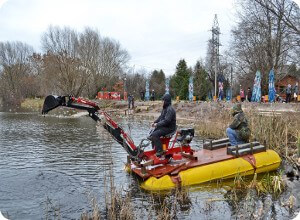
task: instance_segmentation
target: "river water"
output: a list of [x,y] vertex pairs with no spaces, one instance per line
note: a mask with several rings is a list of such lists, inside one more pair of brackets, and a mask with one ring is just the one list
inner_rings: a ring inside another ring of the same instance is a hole
[[[117,189],[130,193],[136,218],[149,218],[148,213],[150,204],[154,197],[149,193],[140,189],[138,179],[124,171],[124,164],[126,160],[126,152],[110,136],[105,130],[97,126],[93,120],[87,117],[67,117],[49,116],[45,117],[37,113],[2,113],[0,115],[0,211],[11,219],[45,219],[49,218],[72,219],[79,219],[81,214],[86,210],[91,210],[91,198],[96,198],[101,212],[104,208],[105,191],[109,181],[107,177],[112,172]],[[236,215],[231,202],[226,201],[226,187],[212,187],[205,185],[191,188],[189,195],[191,203],[183,207],[177,211],[177,218],[182,219],[230,219]],[[130,133],[135,143],[139,143],[141,139],[147,136],[149,129],[149,121],[130,118],[122,118],[117,121]],[[275,213],[275,218],[287,219],[292,215],[282,207],[280,212]],[[196,138],[193,142],[193,148],[200,148],[202,141]],[[169,200],[172,204],[172,195]]]

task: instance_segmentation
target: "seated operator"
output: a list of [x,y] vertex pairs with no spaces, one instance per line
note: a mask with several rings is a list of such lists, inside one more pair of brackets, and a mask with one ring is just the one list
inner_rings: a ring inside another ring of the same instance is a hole
[[249,141],[250,133],[251,133],[249,128],[248,126],[248,122],[242,109],[240,103],[234,105],[231,111],[232,115],[234,118],[233,122],[230,125],[226,130],[227,135],[229,139],[231,145],[233,146],[245,143]]
[[176,130],[176,113],[174,109],[171,104],[171,95],[169,94],[165,94],[162,99],[163,101],[163,108],[161,114],[158,119],[153,122],[152,127],[155,127],[154,131],[150,134],[150,140],[152,141],[152,145],[156,150],[156,154],[159,158],[163,153],[162,143],[161,142],[159,137],[164,136],[173,132]]

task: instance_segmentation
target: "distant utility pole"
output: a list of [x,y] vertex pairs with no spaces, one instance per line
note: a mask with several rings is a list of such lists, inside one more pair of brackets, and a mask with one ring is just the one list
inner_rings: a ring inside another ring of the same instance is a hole
[[217,96],[217,76],[219,72],[219,65],[220,67],[219,60],[219,51],[220,43],[219,39],[220,31],[219,25],[217,17],[217,14],[215,14],[215,15],[212,28],[212,37],[211,41],[212,47],[212,59],[214,64],[215,74],[215,96]]
[[233,90],[232,87],[233,83],[232,85],[233,81],[233,75],[232,77],[233,72],[233,68],[231,63],[230,77],[230,89],[231,89],[230,93],[231,91],[230,95],[231,93],[230,97],[231,95],[230,100],[232,100],[232,94]]

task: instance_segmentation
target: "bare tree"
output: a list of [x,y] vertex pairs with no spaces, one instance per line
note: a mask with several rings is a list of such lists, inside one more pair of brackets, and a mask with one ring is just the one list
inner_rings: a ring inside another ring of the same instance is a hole
[[292,30],[299,35],[300,35],[300,13],[298,5],[293,1],[291,0],[254,0],[255,2],[264,8],[279,19],[283,19],[281,20]]
[[299,7],[294,1],[290,0],[255,0],[260,6],[264,8],[270,13],[279,19],[283,19],[282,20],[286,26],[292,37],[290,37],[289,42],[291,45],[291,51],[288,56],[288,61],[294,63],[298,63],[299,66],[300,64],[300,12]]
[[132,94],[137,99],[139,96],[140,98],[140,92],[145,92],[145,90],[147,71],[144,69],[140,69],[133,73],[129,73],[126,78],[126,88],[125,88],[128,93],[128,94]]
[[[232,30],[233,38],[231,45],[231,55],[233,58],[235,66],[239,73],[239,78],[241,82],[248,82],[253,80],[255,72],[259,69],[262,73],[262,79],[263,89],[266,93],[268,75],[269,71],[273,68],[276,74],[280,73],[282,69],[287,62],[289,55],[292,50],[292,45],[291,43],[294,36],[289,30],[288,26],[284,20],[285,16],[290,11],[282,10],[280,16],[276,16],[256,1],[246,0],[240,0],[240,9],[238,12],[238,18],[239,18],[237,26]],[[283,4],[288,1],[273,0],[272,3],[277,4]],[[286,8],[283,6],[277,6],[280,7]]]
[[77,96],[82,94],[94,97],[101,87],[107,87],[112,88],[117,79],[119,78],[126,69],[126,65],[129,59],[129,56],[126,50],[122,49],[119,43],[109,38],[102,38],[98,32],[90,28],[86,28],[83,33],[77,33],[76,31],[69,28],[62,28],[50,26],[47,32],[43,35],[42,42],[44,50],[46,54],[44,58],[46,79],[49,83],[49,79],[56,85],[55,89],[66,94],[73,94]]
[[49,26],[48,31],[42,36],[42,42],[43,48],[46,54],[44,58],[45,69],[45,73],[52,78],[50,82],[53,82],[59,92],[63,92],[65,94],[73,94],[77,96],[81,94],[82,90],[85,85],[86,81],[84,79],[86,76],[85,71],[81,67],[81,61],[79,58],[78,50],[79,46],[78,32],[66,27],[62,29],[58,27]]
[[120,43],[117,42],[107,37],[100,39],[100,54],[98,62],[97,71],[93,76],[94,87],[94,91],[102,87],[107,87],[105,88],[111,89],[118,80],[121,79],[124,74],[128,69],[127,64],[130,58],[128,52],[121,47]]
[[209,40],[207,46],[207,50],[205,60],[205,68],[208,74],[208,78],[212,85],[214,85],[215,77],[215,66],[213,54],[213,46],[211,40]]
[[89,28],[86,28],[83,33],[80,34],[79,39],[79,58],[81,61],[82,66],[81,68],[86,74],[84,78],[81,79],[85,81],[81,84],[86,85],[86,89],[84,91],[85,95],[90,96],[94,96],[98,89],[97,84],[98,82],[95,81],[95,76],[98,75],[99,71],[101,52],[101,39],[100,34],[96,31]]
[[0,81],[0,90],[1,96],[3,100],[6,104],[12,105],[16,105],[20,104],[21,100],[28,94],[33,85],[34,78],[33,78],[30,66],[30,57],[33,53],[32,47],[24,43],[20,42],[0,42],[0,74],[1,72]]

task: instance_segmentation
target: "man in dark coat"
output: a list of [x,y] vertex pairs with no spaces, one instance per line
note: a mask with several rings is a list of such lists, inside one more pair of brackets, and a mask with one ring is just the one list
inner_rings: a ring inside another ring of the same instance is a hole
[[163,153],[162,144],[159,137],[169,134],[176,131],[176,113],[174,109],[171,104],[171,98],[170,94],[165,94],[162,99],[163,99],[163,109],[161,113],[161,114],[157,120],[156,119],[152,125],[152,126],[155,127],[154,131],[150,134],[150,139],[152,142],[152,146],[154,146],[156,150],[156,155],[160,157]]
[[249,102],[251,102],[252,94],[251,88],[249,87],[248,86],[247,98]]
[[151,101],[155,101],[155,92],[156,91],[152,90],[151,95]]
[[140,91],[141,102],[142,101],[144,101],[144,91]]
[[289,103],[291,101],[291,97],[292,89],[291,84],[288,84],[287,88],[286,89],[286,103]]
[[242,110],[241,105],[239,102],[238,104],[234,105],[232,109],[232,115],[234,118],[233,122],[230,124],[229,128],[226,129],[226,132],[229,139],[231,145],[233,146],[245,143],[249,141],[250,134],[250,130],[248,126],[248,122]]
[[128,96],[128,109],[134,108],[133,107],[133,97],[130,93]]

